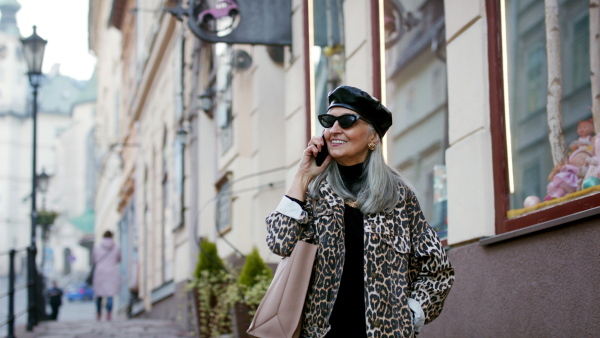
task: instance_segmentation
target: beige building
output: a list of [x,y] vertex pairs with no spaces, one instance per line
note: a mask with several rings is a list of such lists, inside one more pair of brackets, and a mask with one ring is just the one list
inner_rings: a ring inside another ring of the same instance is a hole
[[[516,333],[582,335],[599,328],[592,315],[575,315],[562,303],[539,295],[552,295],[597,307],[598,295],[583,296],[593,285],[599,269],[580,257],[597,257],[598,229],[593,227],[600,196],[587,190],[558,204],[551,201],[512,217],[522,206],[523,190],[544,200],[549,157],[544,123],[521,127],[543,115],[545,84],[546,56],[536,45],[530,53],[519,54],[527,44],[544,36],[543,1],[432,1],[293,0],[280,2],[238,0],[240,19],[222,17],[212,27],[203,27],[195,21],[213,2],[174,1],[90,0],[90,45],[98,57],[98,142],[105,149],[96,198],[97,235],[107,228],[117,231],[122,249],[122,287],[119,309],[134,316],[167,318],[192,325],[188,292],[183,288],[191,277],[197,259],[199,239],[216,241],[220,255],[233,261],[256,247],[269,263],[279,259],[266,249],[264,217],[276,207],[293,175],[309,136],[320,133],[315,117],[326,110],[326,93],[341,83],[360,87],[382,100],[394,113],[394,123],[385,141],[389,164],[404,171],[414,186],[427,217],[444,240],[457,272],[457,281],[438,320],[424,328],[422,336],[511,336]],[[588,10],[581,1],[570,0],[560,3],[565,75],[569,107],[580,107],[590,102],[589,81],[576,74],[586,67],[584,34]],[[585,118],[585,112],[564,112],[566,138],[575,139],[575,121]],[[548,323],[539,310],[549,308],[567,322],[560,329]],[[290,36],[266,42],[249,40],[243,30],[268,41],[274,28],[286,33],[289,24]],[[511,114],[521,114],[519,106],[511,106],[512,99],[531,102],[532,111],[515,120]],[[243,15],[250,4],[281,12]],[[538,164],[511,160],[529,153],[540,153]],[[516,74],[525,76],[521,82],[513,79]],[[580,252],[568,251],[565,247],[577,247]],[[510,145],[513,140],[532,142]],[[527,91],[518,86],[525,80]],[[526,136],[537,135],[533,142]]]
[[69,114],[68,122],[57,136],[53,146],[55,150],[55,169],[51,178],[47,196],[43,197],[42,202],[47,210],[51,210],[59,214],[47,235],[47,239],[43,270],[46,277],[50,280],[55,279],[60,281],[62,286],[72,286],[73,283],[80,282],[89,269],[89,260],[94,231],[94,203],[97,166],[95,136],[96,112],[96,101],[97,89],[95,75],[86,84],[73,102],[72,108]]

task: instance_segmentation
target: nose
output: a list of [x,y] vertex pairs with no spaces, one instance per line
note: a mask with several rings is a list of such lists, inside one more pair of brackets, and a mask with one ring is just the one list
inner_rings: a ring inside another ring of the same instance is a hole
[[335,121],[332,127],[330,129],[329,127],[330,133],[337,133],[341,131],[342,129],[339,124],[339,121]]

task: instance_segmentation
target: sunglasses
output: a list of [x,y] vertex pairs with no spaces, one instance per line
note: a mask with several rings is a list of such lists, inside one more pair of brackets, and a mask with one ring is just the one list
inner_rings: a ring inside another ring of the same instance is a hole
[[318,115],[318,119],[321,125],[325,128],[330,128],[334,125],[337,120],[340,127],[345,129],[350,127],[356,123],[360,119],[365,120],[358,115],[352,114],[347,114],[339,116],[336,116],[328,114],[322,114]]

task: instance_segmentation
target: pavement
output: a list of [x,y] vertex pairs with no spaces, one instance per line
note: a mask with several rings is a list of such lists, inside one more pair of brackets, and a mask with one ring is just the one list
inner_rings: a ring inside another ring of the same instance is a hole
[[46,321],[37,325],[32,332],[27,332],[23,326],[18,326],[14,335],[18,338],[89,338],[110,337],[129,338],[127,337],[161,338],[184,337],[194,337],[193,333],[187,332],[182,329],[174,323],[160,320],[144,319],[118,319],[110,321],[82,320],[78,321]]
[[[96,321],[94,301],[78,301],[70,302],[63,298],[63,304],[60,308],[57,321],[41,321],[30,333],[25,330],[27,314],[23,312],[27,303],[27,291],[23,289],[15,293],[15,314],[24,313],[16,318],[14,335],[18,338],[79,338],[112,337],[135,338],[133,337],[156,338],[185,337],[193,337],[194,333],[188,332],[171,321],[147,319],[126,319],[118,316],[111,321],[106,321],[104,317],[102,321]],[[5,297],[0,299],[0,322],[5,321],[7,310],[7,301]],[[7,289],[8,281],[4,278],[0,278],[0,294]],[[7,337],[7,325],[0,327],[0,337]],[[14,285],[18,285],[25,282],[25,279],[20,277]],[[46,312],[50,313],[49,306]]]

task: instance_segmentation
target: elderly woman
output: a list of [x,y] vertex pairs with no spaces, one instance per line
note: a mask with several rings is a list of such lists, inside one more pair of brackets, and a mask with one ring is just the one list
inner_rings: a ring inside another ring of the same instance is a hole
[[[298,169],[290,188],[275,211],[267,217],[267,244],[276,255],[289,256],[298,240],[319,244],[304,308],[301,333],[301,337],[414,337],[423,325],[435,319],[440,313],[454,279],[454,271],[436,234],[427,223],[414,193],[398,172],[385,163],[380,142],[392,123],[392,114],[379,101],[360,89],[342,85],[328,94],[329,106],[327,114],[319,115],[319,121],[325,129],[323,136],[313,136],[304,152]],[[329,154],[320,166],[316,164],[315,157],[327,147]]]

